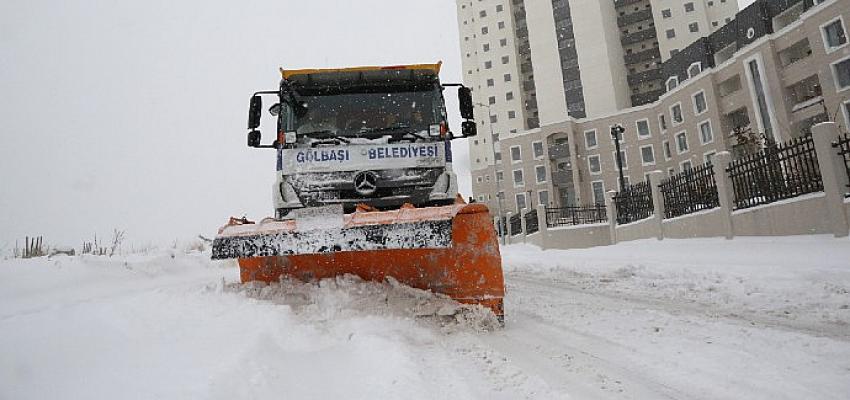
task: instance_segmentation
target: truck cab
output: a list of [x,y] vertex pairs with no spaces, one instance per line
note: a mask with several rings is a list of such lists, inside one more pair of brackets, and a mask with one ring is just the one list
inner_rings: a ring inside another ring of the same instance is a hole
[[[250,101],[248,145],[252,147],[277,149],[277,174],[272,193],[277,218],[284,218],[291,210],[340,204],[346,213],[353,212],[360,203],[376,209],[396,209],[407,203],[420,207],[452,204],[458,192],[456,176],[452,168],[451,140],[457,138],[449,129],[443,93],[445,86],[457,86],[464,120],[462,137],[475,136],[476,126],[472,120],[472,102],[470,90],[460,85],[441,85],[439,78],[440,63],[389,67],[368,67],[315,70],[281,70],[282,80],[278,92],[257,92]],[[261,95],[276,95],[278,102],[268,110],[277,117],[277,136],[271,145],[261,145],[261,135],[258,129],[262,104]]]

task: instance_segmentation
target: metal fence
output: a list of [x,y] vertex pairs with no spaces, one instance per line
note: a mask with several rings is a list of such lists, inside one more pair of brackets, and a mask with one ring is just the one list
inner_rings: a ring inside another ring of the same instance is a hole
[[525,220],[526,224],[526,234],[530,235],[539,231],[539,226],[537,209],[532,209],[524,215]]
[[622,225],[650,217],[654,213],[654,208],[650,186],[647,180],[642,182],[627,186],[624,191],[620,192],[614,197],[614,201],[617,211],[617,223]]
[[847,194],[850,195],[850,134],[845,134],[839,137],[837,141],[833,143],[833,147],[838,149],[838,154],[842,156],[844,161],[847,177],[848,183],[847,188]]
[[607,222],[608,218],[606,205],[601,204],[589,206],[576,206],[557,208],[546,208],[546,221],[547,227],[572,226],[578,225],[602,223]]
[[663,196],[665,218],[673,218],[703,210],[711,209],[720,206],[715,177],[714,169],[711,163],[707,163],[699,167],[688,170],[663,180],[660,185],[660,189]]
[[813,139],[809,136],[793,139],[787,143],[769,145],[757,153],[735,161],[728,167],[727,172],[733,183],[735,195],[735,209],[743,209],[824,190]]
[[510,236],[514,236],[518,235],[522,233],[522,223],[520,214],[511,215],[509,222],[509,228]]

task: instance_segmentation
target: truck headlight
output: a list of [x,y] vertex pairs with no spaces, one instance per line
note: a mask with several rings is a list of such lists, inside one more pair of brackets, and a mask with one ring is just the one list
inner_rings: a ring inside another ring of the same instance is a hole
[[429,126],[429,135],[432,137],[437,137],[441,135],[441,125],[437,124]]

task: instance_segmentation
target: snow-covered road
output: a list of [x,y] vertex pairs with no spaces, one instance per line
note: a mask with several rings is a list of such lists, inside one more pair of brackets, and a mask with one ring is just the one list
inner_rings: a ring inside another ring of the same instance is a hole
[[86,257],[0,261],[0,399],[200,398],[387,399],[847,399],[850,395],[850,241],[821,237],[719,240],[643,241],[585,250],[543,252],[527,245],[503,248],[508,290],[506,301],[507,327],[493,332],[481,331],[490,322],[469,314],[463,324],[439,315],[452,308],[448,302],[406,288],[341,279],[316,285],[289,284],[262,289],[236,286],[237,272],[232,263],[210,263],[203,254],[162,253],[118,259]]

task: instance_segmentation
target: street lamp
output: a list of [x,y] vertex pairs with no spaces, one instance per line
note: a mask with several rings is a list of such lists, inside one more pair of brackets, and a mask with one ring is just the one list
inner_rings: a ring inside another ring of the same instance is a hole
[[503,195],[501,187],[501,180],[498,175],[498,166],[495,155],[496,153],[495,141],[493,140],[494,136],[492,120],[493,118],[492,111],[490,106],[482,103],[473,103],[476,105],[487,108],[490,119],[488,123],[490,134],[490,138],[491,148],[493,152],[494,161],[495,180],[497,188],[497,203],[499,227],[499,233],[503,245],[506,244],[505,239],[505,232],[504,232],[506,223],[503,223],[504,216],[502,203],[503,199]]
[[617,167],[619,172],[619,186],[621,192],[625,191],[625,180],[623,170],[623,162],[621,154],[620,139],[625,131],[625,128],[621,125],[617,124],[611,127],[611,135],[613,139],[615,144],[616,156]]

